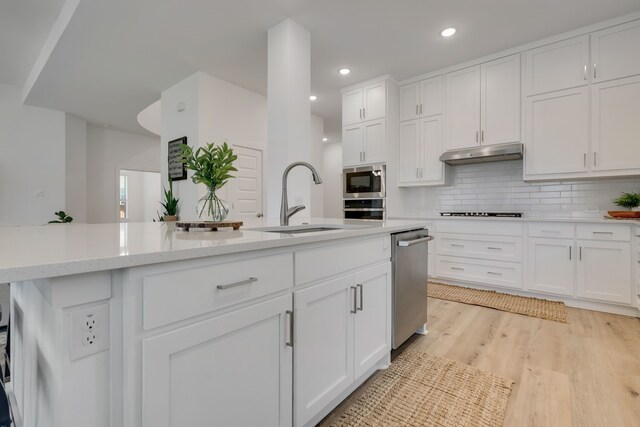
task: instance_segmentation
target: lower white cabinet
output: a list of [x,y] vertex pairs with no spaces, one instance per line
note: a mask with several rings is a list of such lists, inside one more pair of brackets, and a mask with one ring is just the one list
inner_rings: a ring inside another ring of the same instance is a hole
[[294,349],[294,426],[303,426],[334,400],[364,373],[375,366],[390,351],[391,263],[386,263],[295,292],[294,293],[295,308]]
[[528,290],[568,296],[574,296],[575,273],[577,256],[574,239],[529,238],[526,286]]
[[631,245],[627,242],[614,242],[578,240],[577,296],[602,301],[629,304],[631,300],[631,292],[630,288],[631,278]]
[[189,426],[193,427],[226,426],[292,426],[292,348],[288,345],[289,313],[292,307],[292,296],[286,295],[224,315],[212,318],[145,339],[142,343],[142,427],[170,427]]

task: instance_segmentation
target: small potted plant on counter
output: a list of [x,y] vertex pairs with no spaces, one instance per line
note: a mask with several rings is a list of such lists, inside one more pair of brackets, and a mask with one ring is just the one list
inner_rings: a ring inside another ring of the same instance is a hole
[[172,185],[172,179],[169,179],[169,190],[163,187],[164,197],[164,201],[160,203],[163,208],[163,213],[161,219],[166,222],[174,221],[178,221],[178,206],[179,200],[174,197]]
[[623,207],[629,209],[628,211],[609,211],[609,215],[616,218],[640,218],[640,193],[627,193],[625,192],[618,198],[613,202],[618,206]]
[[60,223],[70,223],[73,221],[73,217],[72,217],[68,215],[63,211],[59,211],[54,213],[57,217],[57,219],[56,220],[52,220],[48,222],[49,224]]

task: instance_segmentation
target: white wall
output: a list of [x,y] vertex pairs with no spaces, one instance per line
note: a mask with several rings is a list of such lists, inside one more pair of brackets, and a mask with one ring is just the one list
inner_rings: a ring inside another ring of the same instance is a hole
[[[87,219],[89,223],[105,223],[117,221],[116,206],[118,187],[119,169],[123,169],[160,172],[161,165],[160,150],[160,139],[116,130],[88,125],[87,130]],[[162,195],[159,193],[156,200],[160,200]]]
[[342,210],[343,206],[342,175],[342,144],[338,142],[324,144],[323,149],[323,155],[324,159],[323,166],[323,177],[324,217],[333,218],[341,218],[343,214]]
[[87,222],[87,124],[85,120],[70,114],[65,114],[66,143],[65,158],[66,172],[65,181],[66,185],[65,196],[66,200],[65,205],[65,209],[66,213],[74,218],[74,222]]
[[311,115],[310,125],[311,141],[310,151],[311,150],[310,162],[316,169],[319,173],[324,183],[320,185],[314,185],[309,173],[303,179],[308,179],[311,186],[310,195],[310,203],[311,207],[310,212],[310,217],[324,217],[324,188],[326,184],[324,170],[324,146],[322,139],[324,135],[324,120],[317,116]]
[[[0,84],[0,225],[33,225],[42,224],[54,218],[54,211],[65,210],[65,116],[63,112],[21,105],[21,88]],[[42,190],[42,197],[35,197],[38,190]]]

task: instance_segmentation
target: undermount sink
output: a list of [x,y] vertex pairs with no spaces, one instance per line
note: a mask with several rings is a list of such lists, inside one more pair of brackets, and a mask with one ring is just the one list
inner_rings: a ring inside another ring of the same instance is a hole
[[286,226],[280,226],[256,228],[250,229],[253,231],[260,231],[273,233],[294,234],[313,233],[317,232],[334,231],[348,229],[358,229],[367,228],[367,226],[358,225],[324,224],[312,224],[308,225]]

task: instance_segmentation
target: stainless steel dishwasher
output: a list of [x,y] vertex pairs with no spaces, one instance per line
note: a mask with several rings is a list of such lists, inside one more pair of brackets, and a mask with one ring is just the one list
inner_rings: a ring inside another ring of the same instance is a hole
[[427,291],[428,269],[428,242],[432,240],[427,229],[420,229],[392,235],[393,292],[393,348],[396,349],[427,322]]

